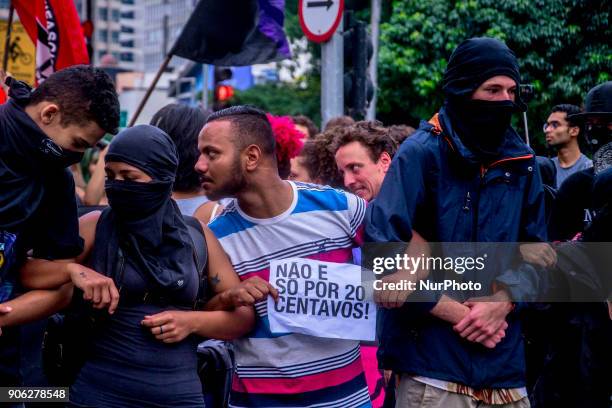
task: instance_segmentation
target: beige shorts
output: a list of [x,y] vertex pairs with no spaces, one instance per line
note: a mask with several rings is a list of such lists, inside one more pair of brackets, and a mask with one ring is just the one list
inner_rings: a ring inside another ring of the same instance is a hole
[[474,399],[470,396],[451,392],[416,381],[408,375],[404,374],[399,381],[399,385],[396,390],[396,408],[529,408],[530,404],[528,398],[526,397],[517,402],[500,405],[490,405]]

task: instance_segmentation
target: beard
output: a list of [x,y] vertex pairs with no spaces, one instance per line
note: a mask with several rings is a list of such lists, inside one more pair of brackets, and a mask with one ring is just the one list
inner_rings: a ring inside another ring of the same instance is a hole
[[213,183],[213,188],[205,191],[207,198],[213,201],[217,201],[223,198],[234,198],[241,191],[245,189],[247,183],[240,165],[239,157],[236,157],[232,165],[232,167],[229,173],[230,178],[215,188]]

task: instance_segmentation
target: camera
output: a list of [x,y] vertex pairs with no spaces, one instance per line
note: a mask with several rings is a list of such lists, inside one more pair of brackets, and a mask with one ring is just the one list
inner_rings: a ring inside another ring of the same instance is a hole
[[519,93],[521,100],[525,103],[529,103],[535,96],[535,89],[534,85],[530,84],[521,84],[519,87]]

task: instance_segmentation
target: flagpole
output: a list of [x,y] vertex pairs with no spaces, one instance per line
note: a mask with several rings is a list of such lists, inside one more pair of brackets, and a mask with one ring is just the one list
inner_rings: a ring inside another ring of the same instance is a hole
[[140,103],[134,114],[131,119],[128,127],[132,127],[137,120],[154,89],[162,74],[165,70],[169,63],[172,57],[171,53],[166,56],[166,57],[159,69],[155,77],[149,87],[143,99]]
[[2,70],[6,73],[8,64],[9,49],[10,45],[10,40],[12,28],[12,24],[14,16],[14,8],[11,0],[9,8],[9,12],[7,24],[7,30],[5,42],[4,51]]

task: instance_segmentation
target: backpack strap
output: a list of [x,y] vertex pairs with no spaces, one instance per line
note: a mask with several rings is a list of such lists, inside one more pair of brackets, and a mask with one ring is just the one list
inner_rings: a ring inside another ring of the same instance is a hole
[[199,220],[195,217],[183,215],[183,218],[187,226],[193,244],[194,252],[194,258],[199,275],[199,286],[198,295],[195,303],[194,304],[194,310],[201,310],[205,304],[209,300],[208,285],[208,253],[206,240],[202,226]]

